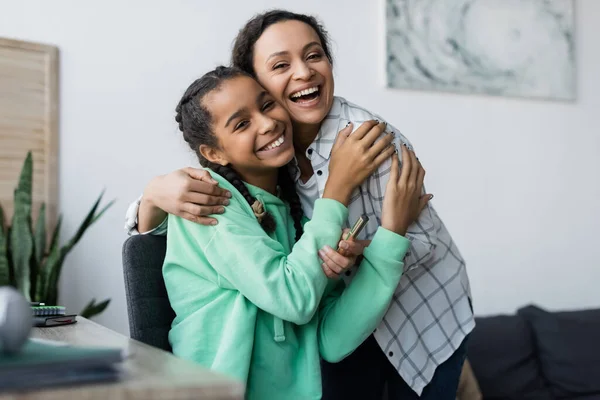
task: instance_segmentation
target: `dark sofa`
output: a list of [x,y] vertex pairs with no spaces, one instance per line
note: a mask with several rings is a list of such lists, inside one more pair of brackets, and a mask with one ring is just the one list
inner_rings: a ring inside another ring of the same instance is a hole
[[518,310],[515,315],[503,315],[477,318],[477,325],[470,338],[468,346],[468,357],[480,387],[484,399],[531,399],[550,400],[557,399],[600,400],[600,309],[563,312],[549,312],[535,306],[528,306]]

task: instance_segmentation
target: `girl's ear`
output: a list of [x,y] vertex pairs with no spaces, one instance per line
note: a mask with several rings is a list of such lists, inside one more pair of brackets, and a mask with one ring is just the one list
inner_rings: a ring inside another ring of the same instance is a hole
[[229,161],[225,157],[222,151],[212,147],[202,144],[199,148],[200,153],[204,158],[213,163],[225,166],[229,164]]

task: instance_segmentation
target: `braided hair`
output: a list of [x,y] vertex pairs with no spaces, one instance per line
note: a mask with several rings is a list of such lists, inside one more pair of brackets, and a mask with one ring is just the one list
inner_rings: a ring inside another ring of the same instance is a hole
[[[207,73],[192,83],[185,92],[176,108],[176,120],[185,140],[197,156],[201,165],[211,169],[229,182],[237,189],[252,208],[263,229],[269,234],[275,231],[275,220],[271,214],[262,209],[262,205],[253,197],[237,172],[229,165],[225,166],[211,162],[200,153],[200,144],[215,148],[219,146],[217,138],[212,129],[212,117],[208,109],[204,106],[202,101],[204,97],[214,90],[218,90],[225,81],[239,77],[248,77],[254,79],[247,73],[235,67],[219,66],[214,70]],[[293,218],[296,231],[296,241],[303,233],[301,221],[303,215],[298,196],[287,166],[279,168],[278,182],[281,192],[281,197],[290,205],[290,212]]]

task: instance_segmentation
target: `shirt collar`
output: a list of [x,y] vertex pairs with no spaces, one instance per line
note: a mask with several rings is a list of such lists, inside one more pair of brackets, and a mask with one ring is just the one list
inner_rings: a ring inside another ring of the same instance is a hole
[[[316,138],[309,147],[313,149],[323,158],[328,160],[331,154],[332,148],[338,133],[344,127],[351,121],[348,118],[348,113],[345,107],[346,104],[342,98],[334,97],[331,110],[322,123]],[[293,180],[296,181],[300,178],[300,171],[296,157],[295,156],[289,164],[288,164]]]
[[347,117],[347,113],[344,108],[344,104],[340,98],[334,97],[331,110],[322,123],[317,136],[313,142],[309,147],[314,149],[321,157],[328,160],[330,157],[332,148],[339,132],[349,121]]

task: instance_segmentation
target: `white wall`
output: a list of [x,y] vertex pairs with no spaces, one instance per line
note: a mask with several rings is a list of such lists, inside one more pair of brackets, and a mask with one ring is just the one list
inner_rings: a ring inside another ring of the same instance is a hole
[[599,0],[577,0],[577,25],[578,101],[573,104],[514,99],[391,90],[384,89],[384,1],[353,0],[285,2],[269,1],[107,1],[91,3],[61,0],[0,0],[0,36],[43,42],[59,46],[61,63],[60,208],[65,215],[63,237],[71,235],[101,190],[107,187],[107,198],[118,198],[116,205],[88,233],[66,262],[62,284],[62,302],[77,312],[90,297],[114,299],[110,308],[96,320],[121,332],[128,331],[121,264],[124,212],[129,202],[138,196],[151,176],[196,163],[182,141],[173,119],[175,106],[183,90],[195,77],[218,64],[227,62],[231,41],[245,20],[268,7],[288,7],[293,10],[319,14],[335,40],[337,93],[385,116],[411,139],[428,171],[428,189],[436,194],[434,202],[467,259],[477,314],[509,312],[532,301],[551,309],[600,307],[600,246],[598,242],[600,183],[600,80],[596,79],[600,68]]

